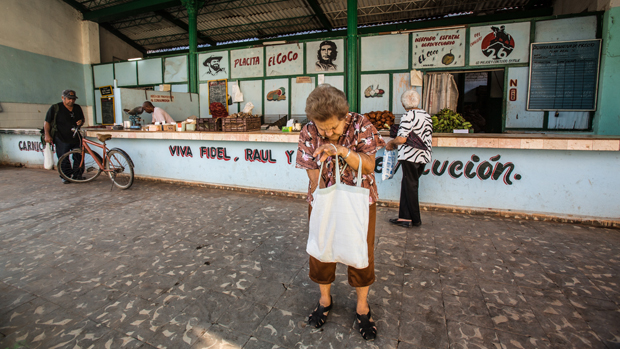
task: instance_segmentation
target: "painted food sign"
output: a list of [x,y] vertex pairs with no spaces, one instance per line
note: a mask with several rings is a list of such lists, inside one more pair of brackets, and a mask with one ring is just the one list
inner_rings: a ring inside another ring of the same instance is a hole
[[290,44],[286,45],[270,46],[266,48],[266,62],[267,76],[291,75],[298,74],[303,74],[303,44]]
[[500,24],[476,27],[470,28],[470,51],[469,64],[473,66],[480,65],[510,64],[523,63],[529,62],[530,22],[522,22],[524,23]]
[[231,65],[230,69],[231,73],[231,78],[261,77],[263,76],[263,48],[252,48],[248,49],[236,50],[231,51],[231,60],[230,58]]
[[465,28],[459,28],[457,29],[424,31],[412,33],[412,45],[413,49],[412,64],[413,68],[432,67],[465,66]]

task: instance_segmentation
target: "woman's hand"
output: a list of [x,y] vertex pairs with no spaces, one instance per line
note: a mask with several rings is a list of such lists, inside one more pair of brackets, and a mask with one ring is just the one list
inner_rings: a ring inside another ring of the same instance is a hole
[[399,145],[395,144],[394,140],[390,140],[386,145],[386,150],[391,151],[397,148],[397,146]]
[[341,156],[346,155],[349,149],[339,145],[325,144],[314,150],[313,157],[322,163],[330,156]]
[[406,142],[406,138],[404,137],[397,136],[397,137],[389,141],[386,145],[386,150],[390,151],[395,149]]

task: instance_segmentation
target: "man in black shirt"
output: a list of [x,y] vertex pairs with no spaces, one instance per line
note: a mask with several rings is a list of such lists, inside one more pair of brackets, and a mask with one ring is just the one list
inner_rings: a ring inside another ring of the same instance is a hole
[[[51,106],[46,115],[44,124],[45,142],[55,144],[57,157],[59,158],[64,154],[75,148],[80,148],[80,140],[76,137],[74,138],[72,129],[83,124],[85,118],[81,107],[74,102],[77,98],[75,91],[71,90],[64,90],[62,93],[62,102],[56,104]],[[77,167],[81,161],[81,155],[73,155],[73,161],[74,165],[73,172],[73,178],[81,178],[81,173]],[[63,179],[63,183],[67,184],[69,181]],[[67,159],[66,164],[60,166],[69,165]]]

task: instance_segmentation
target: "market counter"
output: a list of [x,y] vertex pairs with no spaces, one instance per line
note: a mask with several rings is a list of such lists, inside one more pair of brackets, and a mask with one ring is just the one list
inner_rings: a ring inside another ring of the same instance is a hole
[[[620,226],[620,187],[616,184],[620,169],[620,137],[564,134],[434,134],[432,162],[426,165],[424,174],[420,180],[420,200],[428,210],[437,207],[471,210],[539,219],[551,216],[571,220],[595,220],[601,224],[614,224]],[[118,147],[125,150],[134,161],[136,177],[197,184],[220,188],[227,188],[303,197],[307,190],[308,179],[305,171],[295,168],[298,132],[288,133],[276,131],[235,132],[157,132],[92,129],[86,131],[89,138],[100,134],[110,134],[114,137],[106,142],[109,148]],[[0,130],[0,162],[36,166],[43,164],[39,130]],[[380,150],[376,155],[375,173],[380,199],[383,203],[397,203],[400,195],[401,170],[391,180],[382,181],[381,176],[384,150]],[[388,133],[382,131],[385,139]]]
[[[620,151],[620,137],[616,136],[573,135],[567,134],[460,134],[438,133],[433,135],[432,147],[441,147],[511,149],[577,150],[616,151]],[[98,134],[110,134],[115,138],[138,139],[164,139],[187,140],[222,141],[265,142],[298,143],[299,132],[264,131],[244,132],[204,132],[200,131],[188,132],[162,132],[110,130],[87,130],[88,137],[94,137]],[[384,138],[389,138],[387,131],[379,131]]]

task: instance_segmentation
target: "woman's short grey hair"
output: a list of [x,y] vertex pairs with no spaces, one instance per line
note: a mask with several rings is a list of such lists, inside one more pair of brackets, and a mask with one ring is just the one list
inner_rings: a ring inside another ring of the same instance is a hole
[[419,93],[415,90],[410,89],[410,90],[405,91],[401,96],[401,102],[404,108],[407,109],[417,108],[419,106],[420,102],[420,97]]
[[305,111],[309,120],[322,122],[330,119],[336,117],[340,120],[345,119],[349,111],[349,105],[346,96],[344,92],[328,84],[322,84],[313,90],[307,98]]

